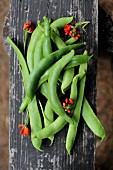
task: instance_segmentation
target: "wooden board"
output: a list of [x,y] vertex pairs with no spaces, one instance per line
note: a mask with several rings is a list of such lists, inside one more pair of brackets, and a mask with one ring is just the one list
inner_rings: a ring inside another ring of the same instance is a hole
[[[22,137],[19,133],[18,124],[24,121],[25,114],[19,114],[19,108],[21,103],[24,96],[24,89],[22,85],[22,79],[20,70],[18,64],[17,58],[11,46],[9,52],[10,58],[10,158],[9,169],[12,170],[83,170],[93,170],[95,166],[95,137],[89,129],[81,118],[80,122],[77,136],[73,150],[70,156],[67,153],[65,149],[65,139],[67,127],[65,128],[59,133],[56,136],[54,144],[50,147],[47,147],[47,143],[45,142],[43,147],[45,152],[40,152],[35,149],[32,145],[29,137]],[[89,101],[94,110],[96,110],[96,76],[97,68],[96,70],[97,62],[97,56],[96,52],[97,48],[97,30],[98,22],[97,20],[98,4],[97,0],[42,0],[10,0],[10,36],[21,50],[23,50],[22,48],[23,30],[22,30],[24,22],[29,21],[33,22],[36,25],[38,19],[42,20],[43,16],[45,15],[54,20],[60,17],[67,16],[75,16],[76,21],[81,21],[88,20],[92,23],[88,27],[85,41],[89,44],[87,48],[89,52],[94,54],[94,56],[89,63],[88,68],[87,80],[86,87],[86,94]]]

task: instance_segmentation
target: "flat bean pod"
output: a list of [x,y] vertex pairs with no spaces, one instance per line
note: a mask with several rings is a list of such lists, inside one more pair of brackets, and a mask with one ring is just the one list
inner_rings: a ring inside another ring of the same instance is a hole
[[55,121],[48,126],[39,131],[34,134],[34,138],[43,139],[48,138],[48,137],[57,133],[65,126],[67,122],[64,120],[64,116],[59,116]]
[[102,141],[105,137],[106,135],[106,134],[105,130],[103,126],[99,120],[96,116],[88,102],[86,98],[84,96],[82,111],[82,115],[85,121],[88,126],[93,132],[96,136],[100,137]]
[[52,22],[50,26],[52,27],[50,28],[56,28],[61,29],[62,28],[67,24],[71,22],[72,22],[73,18],[73,16],[71,17],[64,17],[57,19],[53,22]]

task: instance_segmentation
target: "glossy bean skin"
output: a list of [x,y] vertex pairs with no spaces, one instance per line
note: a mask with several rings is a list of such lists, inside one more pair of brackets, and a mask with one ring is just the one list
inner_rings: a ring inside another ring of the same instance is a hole
[[[68,88],[71,83],[74,76],[74,68],[71,68],[67,69],[64,71],[62,83],[61,88],[62,93],[65,93],[66,89]],[[59,50],[60,49],[64,47],[66,47],[66,45],[62,39],[52,31],[51,32],[51,37],[54,43],[55,43]],[[68,63],[69,64],[71,61]],[[70,64],[69,66],[71,66]]]
[[[91,56],[83,55],[75,55],[66,66],[64,69],[64,70],[75,67],[76,66],[78,66],[87,62],[89,61],[87,60],[89,60]],[[52,68],[54,65],[54,63],[52,66],[48,68],[40,78],[39,82],[38,83],[38,88],[39,88],[41,84],[47,80],[50,72]]]
[[45,71],[54,63],[58,60],[64,55],[73,49],[77,50],[78,49],[79,49],[85,45],[87,43],[79,43],[81,44],[76,44],[68,46],[59,50],[56,50],[58,51],[52,53],[46,57],[42,59],[38,65],[39,66],[35,68],[30,75],[26,85],[26,95],[24,100],[22,104],[21,103],[20,112],[21,113],[31,101],[33,98],[35,94],[37,89],[37,85],[40,78]]
[[58,132],[65,126],[67,122],[64,120],[64,116],[59,116],[55,121],[48,126],[39,131],[34,134],[34,138],[42,139],[47,138],[52,135],[56,134]]
[[86,98],[84,97],[82,110],[82,114],[83,118],[85,121],[88,127],[92,130],[95,135],[101,138],[102,141],[105,137],[106,135],[106,134],[105,130],[103,126],[93,111]]
[[19,62],[20,66],[19,64],[21,70],[23,79],[25,85],[26,87],[27,80],[29,76],[29,72],[27,67],[26,62],[20,50],[19,49],[10,38],[11,37],[7,37],[6,41],[7,39],[7,41],[12,47],[17,55]]
[[[78,125],[80,118],[81,109],[84,95],[84,90],[85,86],[86,76],[84,76],[79,82],[79,89],[78,98],[77,100],[75,109],[72,117],[75,121],[76,123],[73,125],[70,124],[69,126],[67,135],[66,140],[66,149],[69,155],[72,148],[76,137]],[[82,71],[86,71],[87,69],[87,62],[86,64],[80,65],[79,72],[80,73]]]
[[75,38],[72,37],[67,40],[65,42],[66,45],[70,45],[77,41]]
[[78,92],[77,85],[78,81],[84,76],[85,76],[86,72],[84,71],[82,71],[76,75],[73,79],[71,86],[70,97],[73,101],[76,101],[77,99]]
[[58,19],[57,19],[53,22],[52,22],[50,26],[52,27],[50,28],[56,28],[60,29],[64,27],[65,25],[70,23],[71,21],[72,23],[73,17],[63,17]]
[[51,30],[51,38],[53,42],[54,42],[58,49],[60,49],[66,47],[66,45],[62,39],[61,40],[60,36],[58,36],[55,32]]
[[31,103],[28,105],[28,109],[30,120],[31,135],[31,138],[33,146],[40,151],[43,151],[40,149],[42,142],[42,140],[39,140],[38,138],[38,141],[36,137],[34,140],[33,136],[36,132],[42,129],[42,124],[40,115],[39,110],[37,106],[37,103],[36,96],[35,96]]
[[55,112],[57,114],[60,116],[64,116],[64,119],[68,122],[73,124],[74,123],[72,119],[67,115],[66,114],[59,100],[57,93],[57,83],[59,76],[61,72],[65,66],[71,59],[74,55],[74,50],[71,51],[71,52],[64,56],[57,62],[56,63],[51,71],[49,75],[48,82],[48,98],[52,108]]
[[33,69],[34,67],[34,52],[36,45],[37,42],[41,37],[43,33],[41,29],[38,27],[37,27],[32,34],[28,48],[27,53],[27,64],[29,68],[30,73]]
[[51,53],[52,53],[52,48],[50,36],[51,36],[51,32],[49,20],[45,15],[44,18],[44,35],[43,48],[43,56],[46,57]]
[[[39,111],[37,105],[36,97],[35,96],[33,100],[30,104],[29,106],[28,104],[28,109],[27,107],[30,116],[30,120],[31,134],[31,138],[33,146],[40,151],[43,151],[40,149],[42,142],[43,141],[35,138],[34,140],[33,136],[35,132],[36,131],[41,129],[42,128],[42,124]],[[8,36],[7,41],[12,47],[17,55],[17,57],[19,61],[21,68],[22,75],[24,83],[25,89],[26,91],[26,83],[29,76],[29,72],[24,58],[22,54],[18,48]]]
[[61,89],[62,93],[65,93],[66,89],[67,90],[71,83],[73,79],[74,75],[74,68],[72,68],[74,67],[67,69],[64,71],[63,78],[61,86]]
[[[44,123],[45,127],[49,126],[50,124],[54,122],[54,116],[53,109],[52,109],[49,101],[48,99],[45,106],[44,115]],[[50,135],[48,138],[50,139],[52,145],[54,139],[54,135]]]
[[65,69],[71,68],[82,64],[86,63],[90,60],[92,56],[84,55],[75,55],[70,62],[66,65]]
[[36,45],[34,51],[34,63],[33,68],[37,67],[37,66],[43,57],[43,49],[42,44],[44,40],[44,34],[42,34],[42,35],[38,41],[37,40]]

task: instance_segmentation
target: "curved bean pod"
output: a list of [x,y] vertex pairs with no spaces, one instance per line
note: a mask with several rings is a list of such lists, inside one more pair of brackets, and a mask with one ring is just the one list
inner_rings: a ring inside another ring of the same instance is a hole
[[52,135],[56,134],[58,132],[65,126],[67,122],[64,120],[64,116],[59,116],[55,121],[48,126],[39,131],[34,134],[34,138],[42,139],[47,138]]
[[34,134],[38,131],[42,129],[42,124],[40,115],[37,104],[36,97],[34,97],[34,98],[30,104],[28,105],[28,109],[30,120],[31,135],[31,138],[33,146],[40,151],[43,151],[40,149],[42,142],[42,140],[35,138],[33,138]]
[[84,55],[85,54],[81,55],[75,55],[70,62],[66,65],[65,69],[67,69],[80,65],[88,62],[88,60],[90,60],[92,56]]
[[59,59],[63,56],[62,55],[66,54],[67,53],[73,49],[77,50],[78,49],[79,49],[85,45],[87,43],[82,43],[78,44],[70,45],[57,51],[52,53],[45,58],[42,59],[38,65],[39,66],[35,68],[30,75],[30,76],[27,82],[26,87],[26,95],[24,100],[22,104],[21,103],[20,112],[21,113],[31,101],[33,98],[35,94],[37,89],[37,85],[40,78],[45,71],[47,69],[54,63]]
[[51,30],[51,37],[52,41],[56,44],[57,48],[60,49],[66,47],[65,43],[64,42],[60,37],[61,36],[58,36],[55,32]]
[[77,41],[75,38],[72,37],[67,40],[65,42],[66,45],[70,45]]
[[48,82],[48,97],[52,108],[55,112],[57,114],[60,116],[64,116],[64,119],[68,122],[73,124],[74,123],[72,119],[67,115],[66,114],[58,98],[57,93],[57,82],[60,74],[62,70],[65,66],[71,59],[74,55],[74,50],[71,51],[71,52],[64,56],[57,62],[56,63],[51,71],[49,75]]
[[[80,118],[81,109],[84,95],[84,90],[85,86],[86,76],[85,76],[80,80],[79,85],[79,89],[78,98],[77,100],[75,109],[72,117],[75,121],[76,123],[73,125],[70,124],[69,127],[66,139],[66,149],[69,155],[70,153],[70,152],[73,146],[75,139],[77,131],[78,125]],[[79,69],[79,73],[82,71],[80,70],[85,71],[87,70],[87,64],[82,64],[84,65],[81,65]]]
[[64,17],[57,19],[53,22],[52,22],[50,26],[53,28],[58,28],[58,29],[62,28],[67,24],[71,22],[72,22],[73,18],[73,16],[71,17]]
[[70,85],[73,79],[74,75],[74,68],[70,68],[68,69],[67,69],[64,71],[63,78],[61,86],[61,89],[62,93],[65,93],[66,90]]
[[40,39],[43,33],[41,29],[37,26],[37,28],[33,31],[30,41],[27,52],[27,62],[30,72],[33,70],[34,66],[34,57],[33,59],[34,55],[34,52],[37,41]]
[[[33,135],[35,131],[36,129],[36,131],[41,129],[42,127],[42,125],[39,112],[37,105],[36,98],[35,96],[33,100],[30,104],[29,106],[28,104],[28,110],[30,114],[29,113],[30,117],[31,133],[31,137],[33,146],[37,149],[41,151],[43,151],[40,149],[42,142],[42,140],[32,138]],[[22,75],[24,82],[25,90],[26,88],[26,83],[29,76],[29,72],[24,58],[22,54],[18,48],[8,36],[7,38],[7,42],[12,46],[14,50],[17,55],[21,68]],[[34,116],[35,113],[35,117]],[[35,118],[35,120],[33,119]]]
[[26,87],[26,83],[29,76],[29,73],[26,62],[20,50],[19,49],[10,38],[11,37],[7,37],[6,41],[7,39],[7,41],[12,47],[17,55],[19,61],[20,67],[22,74],[23,80]]
[[99,120],[96,116],[89,104],[86,98],[84,96],[82,111],[82,115],[85,121],[88,126],[93,132],[96,136],[100,137],[103,142],[104,137],[105,139],[106,134],[105,130],[103,126]]
[[44,38],[44,34],[42,34],[42,35],[38,41],[37,41],[34,51],[34,66],[33,64],[34,68],[35,68],[41,60],[43,57],[43,52],[42,45]]

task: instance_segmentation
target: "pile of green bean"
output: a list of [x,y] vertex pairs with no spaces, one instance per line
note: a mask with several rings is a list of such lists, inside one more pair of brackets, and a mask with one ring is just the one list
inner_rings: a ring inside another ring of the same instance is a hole
[[[42,139],[48,138],[51,142],[51,144],[53,143],[55,134],[61,130],[68,123],[69,127],[67,132],[66,141],[66,149],[69,155],[73,145],[76,137],[78,125],[81,117],[82,116],[89,128],[99,137],[103,140],[105,137],[105,132],[104,128],[101,123],[96,116],[86,98],[84,94],[85,85],[88,62],[92,56],[89,56],[87,51],[83,48],[86,44],[85,42],[81,43],[75,43],[76,39],[72,37],[64,41],[65,37],[61,31],[65,25],[71,23],[73,19],[73,17],[60,18],[52,22],[45,16],[43,17],[44,21],[42,22],[38,21],[38,24],[31,36],[29,44],[27,48],[27,52],[23,54],[20,50],[8,36],[7,41],[12,47],[16,53],[19,61],[20,67],[22,73],[23,81],[25,89],[25,97],[20,107],[20,113],[26,109],[27,113],[27,117],[29,121],[25,121],[24,125],[30,128],[31,136],[32,143],[35,148],[41,151]],[[86,22],[75,23],[75,29],[82,24],[84,29]],[[77,51],[80,49],[80,52]]]

